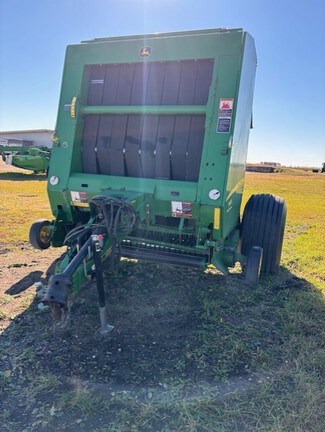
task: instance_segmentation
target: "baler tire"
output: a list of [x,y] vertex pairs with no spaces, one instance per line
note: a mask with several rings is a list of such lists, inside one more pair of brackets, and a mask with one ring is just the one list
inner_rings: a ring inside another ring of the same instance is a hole
[[40,220],[35,221],[30,228],[29,237],[30,242],[33,247],[40,250],[44,250],[50,247],[51,241],[50,243],[50,238],[48,234],[48,230],[47,228],[50,224],[49,220],[44,219],[40,219]]
[[263,255],[261,269],[261,273],[275,273],[279,267],[281,256],[286,217],[286,205],[283,198],[269,194],[261,194],[257,195],[252,195],[246,204],[242,220],[241,241],[241,253],[247,256],[253,246],[260,246],[263,250]]

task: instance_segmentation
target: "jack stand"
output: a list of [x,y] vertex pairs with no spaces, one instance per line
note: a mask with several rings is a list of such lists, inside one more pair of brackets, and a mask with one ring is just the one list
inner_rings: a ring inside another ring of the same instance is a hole
[[106,306],[102,307],[99,307],[100,321],[100,329],[99,331],[101,335],[105,335],[112,331],[114,328],[114,326],[108,324],[107,321],[107,315]]
[[99,331],[101,335],[105,335],[109,333],[109,332],[113,330],[114,326],[107,324],[107,315],[105,298],[104,287],[103,275],[101,265],[101,258],[100,254],[101,248],[101,244],[99,236],[94,235],[92,236],[93,244],[93,251],[95,267],[96,286],[97,286],[99,304],[100,324],[100,329]]

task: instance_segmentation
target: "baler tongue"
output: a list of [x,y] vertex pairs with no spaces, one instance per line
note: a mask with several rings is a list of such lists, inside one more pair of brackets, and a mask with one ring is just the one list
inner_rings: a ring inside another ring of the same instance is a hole
[[[125,199],[117,198],[113,196],[102,195],[94,197],[91,203],[93,216],[90,224],[89,224],[70,232],[66,239],[66,243],[77,252],[62,273],[56,274],[50,277],[48,286],[42,302],[51,306],[53,314],[58,316],[60,308],[65,308],[68,303],[68,296],[73,284],[73,276],[78,269],[83,264],[86,273],[88,267],[89,276],[91,274],[95,276],[99,303],[99,309],[101,326],[100,330],[101,334],[105,334],[114,328],[107,323],[103,275],[102,270],[102,260],[101,255],[104,249],[107,257],[113,252],[121,236],[126,235],[132,230],[136,221],[136,214],[134,209],[130,203]],[[86,233],[91,233],[81,246],[80,239],[84,239]],[[89,268],[87,262],[93,265]]]

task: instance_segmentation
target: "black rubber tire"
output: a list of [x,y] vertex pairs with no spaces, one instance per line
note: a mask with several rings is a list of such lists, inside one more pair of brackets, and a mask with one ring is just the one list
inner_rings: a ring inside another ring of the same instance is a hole
[[32,225],[29,234],[29,239],[32,246],[37,249],[43,250],[49,248],[51,244],[50,239],[47,232],[47,228],[50,224],[51,223],[47,220],[46,219],[42,219],[35,221]]
[[262,248],[258,246],[253,246],[250,251],[247,258],[247,262],[245,268],[245,277],[247,281],[253,285],[258,285],[260,272],[261,268],[261,264],[263,252]]
[[279,267],[281,256],[286,217],[287,210],[285,202],[283,198],[269,194],[261,194],[257,195],[252,195],[245,206],[241,228],[241,253],[247,257],[253,246],[260,246],[263,250],[263,255],[261,268],[261,272],[266,273],[273,273],[277,271]]

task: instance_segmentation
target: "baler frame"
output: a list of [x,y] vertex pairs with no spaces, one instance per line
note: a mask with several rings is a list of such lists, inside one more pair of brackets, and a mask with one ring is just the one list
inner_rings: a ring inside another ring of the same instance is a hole
[[[67,254],[50,280],[44,301],[65,307],[70,289],[78,290],[87,276],[96,275],[99,298],[103,299],[101,262],[118,251],[125,257],[205,268],[211,264],[226,275],[236,262],[249,269],[246,278],[257,284],[261,264],[264,271],[275,271],[279,265],[285,220],[285,203],[276,197],[261,195],[251,201],[241,223],[240,212],[244,182],[248,138],[251,125],[256,59],[254,41],[249,34],[240,29],[213,29],[200,31],[98,39],[67,48],[57,123],[49,171],[48,192],[55,221],[38,221],[31,228],[30,242],[37,248],[68,246]],[[271,232],[276,240],[272,243],[267,239]],[[107,327],[102,320],[102,332]],[[268,218],[269,210],[275,217]]]

